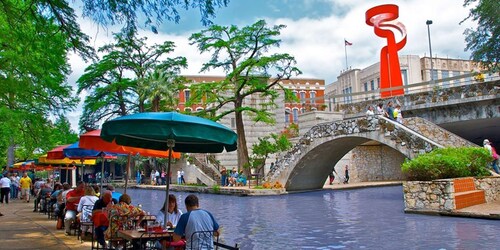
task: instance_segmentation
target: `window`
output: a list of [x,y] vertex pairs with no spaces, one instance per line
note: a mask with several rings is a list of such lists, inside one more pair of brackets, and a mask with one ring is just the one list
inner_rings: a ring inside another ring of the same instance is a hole
[[364,91],[367,92],[368,90],[368,82],[365,82],[364,85]]
[[316,95],[314,94],[317,94],[313,91],[311,91],[310,94],[310,100],[312,104],[315,104],[316,102],[315,97],[316,99]]
[[380,89],[380,78],[377,78],[377,89]]
[[297,123],[298,123],[298,109],[294,108],[293,111],[293,118],[292,122]]
[[190,96],[190,90],[184,90],[185,99],[185,103],[189,102]]
[[431,79],[437,80],[438,78],[438,71],[434,69],[432,72],[432,78]]
[[285,124],[290,124],[290,111],[289,109],[285,109]]
[[300,101],[301,103],[305,103],[306,101],[306,95],[305,94],[307,93],[303,92],[300,92]]
[[374,80],[372,80],[370,81],[371,89],[371,90],[375,90],[375,85]]
[[[450,77],[450,71],[446,70],[442,70],[444,71],[441,71],[442,77],[442,79],[445,79]],[[450,83],[449,80],[447,81],[443,81],[442,84],[444,85],[448,85]]]
[[406,69],[402,69],[404,70],[401,70],[403,85],[408,85],[408,73]]

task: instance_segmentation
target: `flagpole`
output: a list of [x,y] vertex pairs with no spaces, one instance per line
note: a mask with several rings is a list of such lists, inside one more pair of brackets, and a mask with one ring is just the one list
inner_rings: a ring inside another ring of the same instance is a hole
[[348,67],[347,52],[347,48],[346,50],[347,46],[346,43],[346,39],[344,39],[344,43],[345,53],[346,69],[347,71]]

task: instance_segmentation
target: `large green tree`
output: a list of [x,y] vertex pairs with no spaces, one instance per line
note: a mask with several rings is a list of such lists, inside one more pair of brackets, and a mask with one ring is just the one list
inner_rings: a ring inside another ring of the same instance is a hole
[[482,62],[490,71],[495,72],[500,71],[500,39],[499,41],[500,33],[500,2],[497,0],[465,0],[464,7],[471,7],[469,16],[465,19],[471,19],[478,24],[476,29],[469,28],[465,30],[464,34],[466,35],[466,50],[472,51],[472,60]]
[[53,19],[43,16],[36,8],[25,1],[1,1],[3,10],[8,9],[8,11],[0,11],[0,136],[2,164],[8,155],[8,159],[4,162],[10,164],[14,161],[14,148],[19,159],[30,158],[33,154],[34,149],[42,147],[50,147],[49,143],[53,128],[50,117],[58,117],[71,110],[76,106],[77,100],[71,96],[71,87],[66,83],[66,76],[70,70],[66,57],[68,50],[67,44],[68,38],[62,33]]
[[[190,102],[195,103],[205,102],[208,106],[203,112],[210,115],[216,120],[230,114],[234,114],[238,138],[238,167],[249,166],[249,157],[243,120],[243,114],[252,117],[254,122],[274,123],[273,113],[269,111],[275,108],[275,99],[280,95],[280,90],[285,92],[287,96],[292,96],[290,92],[283,88],[280,82],[301,73],[299,69],[294,66],[296,62],[293,56],[286,53],[269,53],[270,49],[279,47],[281,41],[278,37],[285,25],[277,25],[269,27],[263,19],[253,24],[242,28],[235,26],[221,26],[215,25],[198,33],[193,34],[190,38],[191,44],[196,44],[201,53],[212,52],[211,60],[203,65],[202,71],[220,68],[226,72],[226,78],[218,82],[198,84],[192,85]],[[253,96],[262,100],[258,105],[254,105],[248,100]]]
[[84,110],[80,122],[80,128],[95,128],[98,123],[117,116],[121,116],[136,112],[157,111],[161,109],[161,101],[170,99],[168,91],[173,91],[179,87],[173,87],[172,83],[177,83],[180,69],[187,66],[187,62],[184,57],[166,58],[169,53],[173,52],[175,46],[173,42],[166,41],[162,44],[146,45],[146,38],[137,38],[135,32],[122,32],[115,35],[115,43],[103,46],[99,50],[105,54],[102,59],[87,67],[84,74],[78,80],[78,94],[85,90],[88,94],[85,100]]

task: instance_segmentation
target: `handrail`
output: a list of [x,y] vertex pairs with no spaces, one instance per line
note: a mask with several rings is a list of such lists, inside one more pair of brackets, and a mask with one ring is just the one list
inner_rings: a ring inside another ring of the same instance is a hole
[[398,127],[413,135],[418,137],[423,140],[435,146],[440,148],[444,148],[444,146],[438,143],[433,141],[409,128],[398,122],[392,120],[382,115],[378,115],[378,118],[380,118],[386,121],[387,122],[389,122]]

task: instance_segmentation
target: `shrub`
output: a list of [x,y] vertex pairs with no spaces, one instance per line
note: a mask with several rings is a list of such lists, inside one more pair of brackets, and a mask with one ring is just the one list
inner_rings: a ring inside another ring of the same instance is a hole
[[428,153],[422,154],[411,160],[406,160],[402,165],[402,171],[406,176],[408,180],[428,181],[438,179],[455,178],[473,176],[477,177],[491,175],[486,168],[491,161],[491,157],[489,153],[486,149],[478,147],[462,147],[460,148],[443,148],[434,150]]

